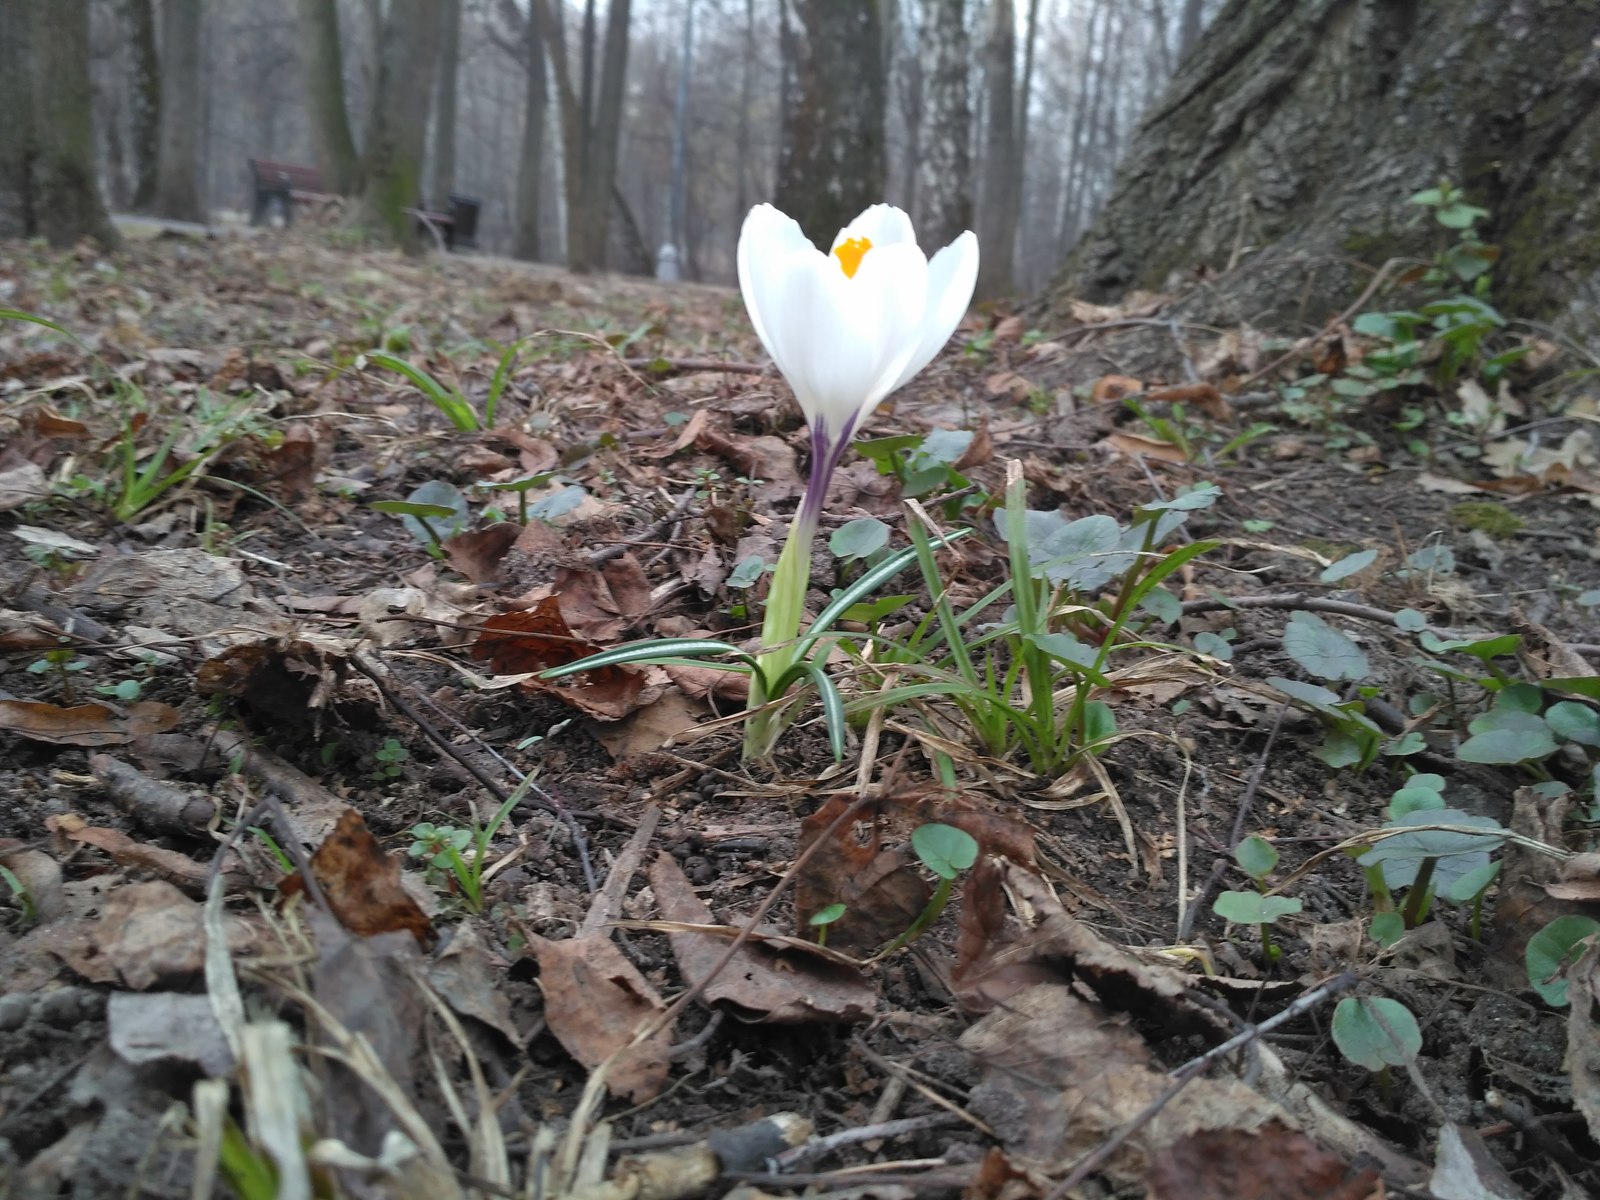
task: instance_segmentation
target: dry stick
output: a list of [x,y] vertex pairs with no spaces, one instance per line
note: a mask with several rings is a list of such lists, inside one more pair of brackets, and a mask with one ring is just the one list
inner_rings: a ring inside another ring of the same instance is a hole
[[589,558],[591,565],[598,566],[620,557],[635,545],[643,545],[653,543],[682,519],[686,515],[694,497],[694,489],[688,489],[675,503],[674,507],[667,515],[638,533],[634,538],[591,552]]
[[1109,1160],[1123,1145],[1158,1115],[1185,1086],[1219,1060],[1353,986],[1357,980],[1354,972],[1346,971],[1337,977],[1296,999],[1277,1014],[1258,1024],[1248,1026],[1238,1034],[1168,1074],[1173,1082],[1128,1123],[1083,1159],[1049,1195],[1046,1200],[1062,1200],[1069,1190],[1085,1180],[1089,1174]]
[[[433,745],[465,769],[502,805],[512,794],[476,763],[465,755],[436,728],[396,689],[390,686],[381,667],[370,660],[364,652],[358,651],[351,656],[351,663],[372,681],[384,698],[401,710]],[[523,801],[554,815],[566,825],[574,840],[589,889],[592,893],[597,885],[588,849],[587,840],[576,820],[561,804],[530,782]]]
[[[1230,852],[1237,847],[1242,839],[1244,825],[1252,806],[1266,766],[1288,707],[1287,703],[1281,705],[1266,742],[1251,772],[1235,816],[1228,844]],[[1227,867],[1228,859],[1220,855],[1214,862],[1209,876],[1185,911],[1175,941],[1181,945],[1189,939],[1198,913],[1221,878]]]
[[696,358],[624,358],[624,365],[638,370],[649,371],[657,378],[665,378],[673,374],[703,372],[718,372],[759,376],[770,372],[771,368],[763,364]]
[[1383,283],[1392,268],[1407,261],[1399,258],[1391,258],[1383,264],[1363,291],[1347,309],[1329,320],[1317,334],[1312,337],[1301,340],[1279,357],[1238,383],[1237,389],[1242,391],[1251,384],[1274,373],[1280,367],[1304,355],[1319,341],[1361,309]]
[[[1377,607],[1302,593],[1288,593],[1238,597],[1208,598],[1184,602],[1181,606],[1182,615],[1187,615],[1232,608],[1300,609],[1325,612],[1392,625],[1397,625],[1397,614]],[[1449,630],[1433,629],[1436,634],[1449,635]]]
[[892,1120],[844,1130],[823,1137],[815,1138],[780,1153],[771,1161],[778,1171],[785,1171],[807,1160],[842,1147],[878,1138],[890,1138],[937,1128],[964,1123],[956,1113],[939,1112],[922,1116]]

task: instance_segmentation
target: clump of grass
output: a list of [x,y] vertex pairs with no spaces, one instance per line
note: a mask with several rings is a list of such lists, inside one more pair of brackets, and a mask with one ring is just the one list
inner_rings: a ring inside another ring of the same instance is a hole
[[1449,511],[1450,520],[1456,527],[1469,530],[1480,530],[1497,539],[1509,538],[1526,528],[1526,522],[1499,502],[1484,500],[1468,500],[1455,504]]

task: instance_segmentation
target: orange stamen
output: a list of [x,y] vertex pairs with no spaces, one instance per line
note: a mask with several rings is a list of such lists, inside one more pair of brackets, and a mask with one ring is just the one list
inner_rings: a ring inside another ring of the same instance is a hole
[[847,277],[853,278],[856,273],[863,258],[873,245],[866,237],[854,237],[846,240],[833,250],[833,254],[839,259],[842,269]]

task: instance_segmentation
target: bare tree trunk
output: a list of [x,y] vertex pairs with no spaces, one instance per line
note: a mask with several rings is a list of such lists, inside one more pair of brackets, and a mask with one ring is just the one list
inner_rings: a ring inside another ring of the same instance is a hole
[[750,206],[750,129],[749,112],[752,101],[755,49],[755,0],[745,0],[744,37],[744,51],[740,82],[736,140],[736,191],[734,211],[734,224],[736,228]]
[[354,189],[358,158],[350,128],[345,99],[337,0],[297,0],[299,33],[309,119],[318,164],[324,187],[335,193],[348,196]]
[[405,211],[420,199],[433,56],[429,32],[437,28],[438,0],[391,0],[377,53],[376,83],[361,165],[362,181],[356,217],[359,223],[378,232],[411,254],[419,248],[414,219]]
[[585,159],[584,206],[578,215],[585,229],[580,243],[581,253],[569,255],[569,269],[582,273],[604,267],[615,185],[630,34],[631,0],[610,0],[595,114],[588,138]]
[[163,0],[160,28],[161,70],[160,134],[156,193],[151,211],[160,216],[176,220],[204,222],[206,218],[199,197],[198,124],[201,118],[200,85],[201,0]]
[[680,57],[674,115],[669,202],[670,215],[667,239],[687,263],[688,223],[687,215],[688,197],[688,134],[691,68],[692,61],[694,0],[685,0]]
[[137,177],[131,205],[135,211],[146,211],[153,205],[156,195],[160,137],[161,75],[156,36],[156,25],[152,0],[128,0],[127,8],[133,76],[130,87],[132,147]]
[[555,75],[562,144],[562,174],[567,260],[572,261],[574,242],[581,239],[579,214],[585,201],[582,161],[586,122],[572,79],[566,52],[565,30],[560,18],[562,10],[550,0],[532,0],[533,12],[548,50],[548,56]]
[[[919,213],[919,165],[922,159],[926,83],[923,56],[919,49],[920,29],[913,24],[907,36],[900,27],[906,20],[898,0],[885,0],[884,60],[885,72],[904,134],[902,159],[888,171],[888,189],[892,194],[898,184],[898,195],[894,202],[914,216]],[[921,24],[926,25],[927,13],[924,7]]]
[[1019,215],[1018,164],[1014,105],[1015,89],[1015,15],[1012,0],[991,0],[989,16],[990,23],[985,50],[986,144],[983,193],[978,211],[978,236],[982,249],[976,295],[989,300],[1013,290],[1013,251]]
[[965,0],[924,0],[920,45],[924,83],[923,115],[918,172],[918,234],[926,251],[942,248],[972,224],[971,108],[969,94],[969,40],[965,20]]
[[1162,100],[1142,119],[1106,204],[1052,284],[1051,301],[1062,312],[1070,296],[1106,301],[1134,288],[1160,289],[1174,272],[1233,266],[1225,283],[1196,294],[1185,312],[1210,323],[1320,320],[1346,306],[1379,266],[1391,257],[1428,257],[1442,245],[1432,224],[1417,221],[1407,197],[1448,177],[1491,216],[1478,229],[1503,250],[1493,273],[1492,302],[1508,316],[1558,321],[1572,336],[1600,340],[1600,109],[1600,63],[1573,48],[1592,46],[1600,21],[1592,5],[1568,4],[1525,10],[1507,0],[1418,0],[1401,6],[1382,0],[1231,0],[1181,63]]
[[885,179],[885,87],[881,64],[881,23],[875,3],[840,3],[835,0],[784,0],[798,19],[798,27],[789,24],[783,43],[786,71],[793,84],[782,133],[776,201],[819,245],[829,245],[839,229],[882,196]]
[[1204,0],[1185,0],[1181,15],[1177,53],[1177,59],[1180,64],[1187,56],[1198,40],[1202,32]]
[[540,248],[540,200],[544,174],[544,138],[547,103],[547,86],[544,42],[536,16],[530,13],[525,19],[525,65],[527,73],[523,130],[519,160],[513,256],[520,259],[537,260]]
[[1018,94],[1016,115],[1017,129],[1015,145],[1019,171],[1019,189],[1023,170],[1028,159],[1028,140],[1030,113],[1039,19],[1040,0],[1029,0],[1027,20],[1025,28],[1024,57],[1023,73]]
[[26,235],[43,234],[53,245],[68,246],[88,235],[113,250],[122,242],[105,209],[95,177],[92,93],[89,77],[88,0],[15,0],[0,6],[0,57],[8,66],[0,75],[0,94],[7,103],[0,152],[0,230],[17,230]]
[[461,23],[461,0],[440,0],[440,34],[438,48],[436,91],[433,119],[433,147],[429,193],[432,206],[439,211],[447,211],[450,193],[454,190],[458,79]]

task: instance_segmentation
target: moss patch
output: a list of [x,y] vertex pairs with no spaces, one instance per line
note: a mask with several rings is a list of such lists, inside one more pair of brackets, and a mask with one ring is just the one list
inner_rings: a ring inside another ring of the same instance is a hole
[[1526,522],[1512,512],[1504,505],[1498,502],[1473,500],[1461,502],[1451,507],[1449,514],[1451,522],[1458,528],[1483,531],[1493,537],[1502,539],[1511,537],[1526,527]]

